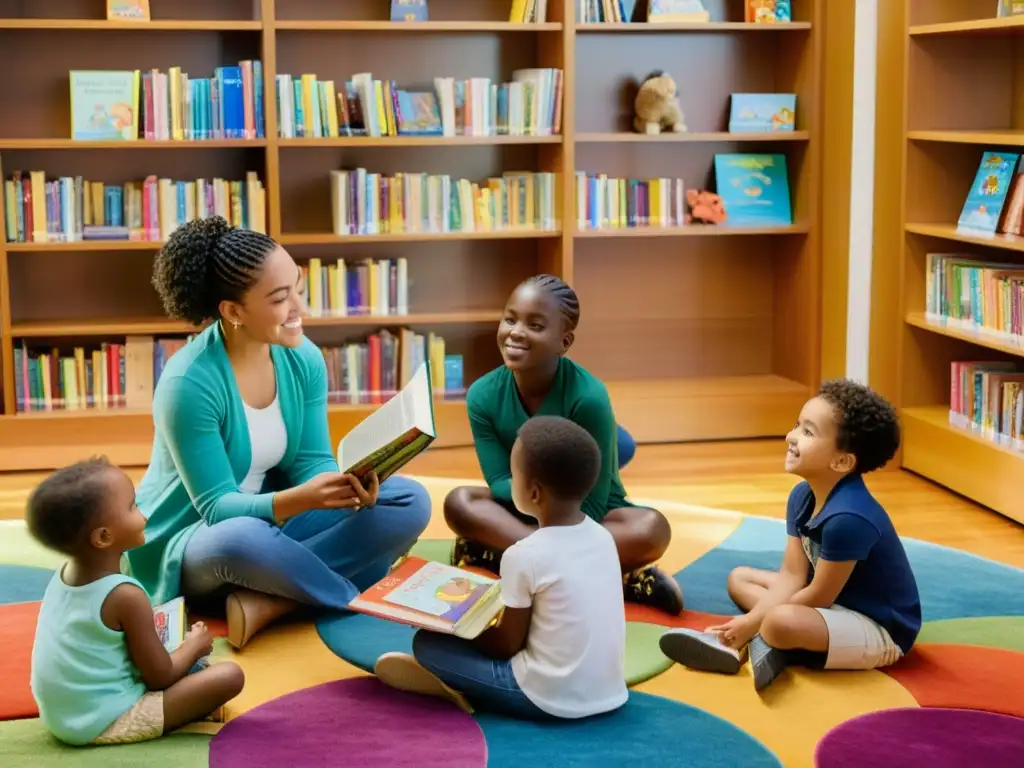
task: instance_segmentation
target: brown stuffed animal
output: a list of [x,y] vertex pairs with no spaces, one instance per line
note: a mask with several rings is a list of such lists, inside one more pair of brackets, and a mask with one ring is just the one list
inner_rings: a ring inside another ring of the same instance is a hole
[[727,220],[727,214],[720,196],[714,193],[704,190],[691,189],[686,191],[686,201],[691,211],[686,216],[686,223],[719,224]]
[[683,114],[678,102],[676,82],[668,73],[656,72],[649,76],[641,85],[635,99],[635,109],[634,128],[640,133],[656,135],[667,129],[673,132],[684,132],[688,130],[683,120]]

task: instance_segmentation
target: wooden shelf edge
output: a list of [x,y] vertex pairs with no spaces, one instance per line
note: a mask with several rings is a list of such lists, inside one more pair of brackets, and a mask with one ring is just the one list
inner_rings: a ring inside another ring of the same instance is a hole
[[909,36],[941,35],[1011,31],[1020,28],[1024,27],[1024,17],[1015,16],[1000,18],[988,18],[965,21],[909,26]]
[[280,148],[376,147],[414,147],[459,146],[521,145],[544,144],[559,144],[563,142],[562,135],[548,136],[519,136],[498,135],[494,136],[458,136],[454,137],[434,136],[340,137],[312,138],[278,138],[276,142]]
[[755,236],[805,234],[811,230],[807,225],[776,226],[740,226],[697,224],[690,224],[678,227],[664,227],[607,228],[575,231],[574,237],[587,239],[607,237],[611,238],[626,237],[679,237],[702,236]]
[[117,150],[221,149],[230,148],[264,148],[269,144],[267,139],[158,140],[148,140],[140,139],[124,141],[83,141],[71,139],[15,139],[0,139],[0,151],[29,150],[84,150],[88,149]]
[[335,235],[331,233],[285,233],[275,239],[282,245],[326,245],[346,243],[428,242],[439,241],[524,239],[561,237],[561,230],[548,230],[524,229],[518,230],[436,233],[412,233],[369,235]]
[[907,132],[907,138],[911,140],[950,143],[1019,146],[1024,146],[1024,131],[1004,130],[912,130]]
[[791,142],[807,141],[810,137],[809,131],[783,131],[746,133],[729,131],[666,133],[651,135],[629,132],[604,132],[578,133],[574,136],[576,143],[656,143],[741,142],[770,142],[774,141]]
[[750,32],[780,32],[803,31],[811,29],[811,22],[792,22],[771,24],[738,22],[673,23],[650,23],[646,22],[624,23],[577,23],[575,27],[576,33],[652,33],[685,32],[718,32],[727,31]]
[[84,240],[71,242],[40,243],[36,242],[28,243],[7,243],[3,246],[9,253],[26,252],[54,252],[67,251],[76,252],[99,251],[157,251],[165,244],[161,241],[105,240]]
[[936,334],[963,341],[985,348],[1024,358],[1024,342],[1019,346],[999,341],[995,336],[989,336],[947,325],[929,319],[924,312],[908,312],[906,318],[907,324]]
[[64,30],[127,31],[137,32],[154,31],[260,31],[264,27],[260,21],[246,20],[156,20],[145,22],[113,21],[85,19],[48,19],[44,18],[12,19],[0,19],[0,30],[45,30],[49,31]]
[[393,22],[387,21],[333,21],[277,20],[274,25],[278,31],[306,31],[315,32],[338,31],[373,31],[403,33],[460,32],[537,32],[560,31],[564,28],[561,23],[553,22],[525,24],[508,22],[464,21]]
[[906,223],[905,231],[914,234],[939,238],[954,241],[1024,252],[1024,237],[1020,236],[995,233],[991,234],[958,229],[956,225],[940,224]]
[[902,466],[951,490],[1020,523],[1024,523],[1020,500],[1024,494],[1024,455],[952,426],[948,422],[948,406],[904,408],[901,413],[903,432]]

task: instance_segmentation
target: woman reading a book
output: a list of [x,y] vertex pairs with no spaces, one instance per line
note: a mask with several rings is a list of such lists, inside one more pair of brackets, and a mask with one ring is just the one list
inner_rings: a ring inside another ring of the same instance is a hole
[[393,562],[415,542],[430,518],[430,502],[426,489],[412,480],[393,476],[380,485],[374,475],[366,485],[339,470],[328,429],[326,368],[321,351],[303,335],[302,273],[290,255],[265,234],[229,226],[222,217],[191,221],[174,232],[156,258],[153,281],[169,317],[197,324],[213,321],[167,362],[153,394],[155,437],[150,465],[138,488],[138,505],[147,517],[145,544],[126,553],[132,574],[159,604],[181,594],[190,605],[226,611],[230,643],[240,648],[260,627],[302,604],[343,610],[354,596],[383,577]]
[[[463,487],[454,489],[445,500],[445,519],[457,537],[451,563],[460,567],[478,566],[499,572],[501,553],[536,529],[536,522],[516,509],[511,496],[510,455],[520,427],[532,416],[551,415],[570,419],[588,431],[599,444],[602,459],[600,477],[583,504],[584,513],[607,528],[615,540],[622,567],[625,600],[654,606],[677,616],[683,609],[682,593],[676,581],[652,564],[667,550],[671,535],[670,524],[658,510],[629,504],[619,475],[621,430],[617,425],[608,394],[602,382],[566,356],[579,321],[579,300],[571,287],[553,275],[539,275],[522,282],[509,298],[496,337],[505,364],[474,382],[467,392],[467,404],[476,453],[488,487]],[[632,455],[632,440],[626,434],[628,449]]]

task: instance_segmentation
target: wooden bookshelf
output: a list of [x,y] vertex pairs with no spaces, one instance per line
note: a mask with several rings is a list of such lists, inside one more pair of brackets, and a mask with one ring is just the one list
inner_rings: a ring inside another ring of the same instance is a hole
[[[28,169],[118,183],[147,176],[240,178],[254,169],[267,189],[269,232],[302,264],[311,259],[407,258],[410,278],[410,316],[307,317],[308,334],[317,344],[338,345],[381,327],[407,326],[444,335],[449,352],[464,355],[466,385],[501,362],[493,336],[505,298],[520,280],[542,271],[560,275],[575,286],[584,312],[571,356],[607,382],[619,420],[642,442],[782,436],[820,377],[821,247],[820,225],[824,0],[793,0],[793,24],[746,25],[741,0],[705,0],[711,24],[578,24],[575,0],[549,0],[546,24],[509,24],[510,0],[429,0],[429,23],[390,24],[387,0],[151,0],[151,24],[106,23],[96,0],[0,0],[0,66],[31,59],[37,65],[0,86],[0,173]],[[150,281],[156,242],[7,243],[0,228],[0,469],[47,469],[100,450],[125,465],[148,462],[153,422],[148,411],[108,409],[15,413],[13,349],[22,340],[39,349],[115,341],[129,334],[180,336],[193,329],[163,317]],[[310,72],[340,82],[366,71],[408,87],[431,86],[433,76],[510,78],[514,69],[555,66],[565,72],[561,136],[278,138],[274,75]],[[177,65],[198,77],[247,57],[263,61],[267,138],[249,141],[77,142],[68,138],[67,72],[72,69],[167,69]],[[385,174],[415,171],[481,179],[513,169],[556,172],[561,220],[559,229],[353,236],[333,235],[329,202],[329,170],[358,167]],[[714,189],[713,157],[718,152],[781,152],[787,159],[794,224],[783,227],[689,226],[675,229],[581,230],[575,222],[575,172],[634,178],[683,177],[686,187]],[[630,128],[634,86],[655,68],[675,75],[689,132],[647,137]],[[797,130],[787,134],[728,133],[729,96],[735,92],[796,92]],[[471,444],[464,403],[441,399],[437,409],[441,446]],[[361,419],[371,406],[330,407],[331,430],[337,438]]]
[[[878,195],[878,207],[886,209],[876,221],[887,234],[875,247],[876,277],[871,381],[899,406],[904,428],[903,447],[897,464],[1020,522],[1024,522],[1020,501],[1024,492],[1024,454],[950,423],[952,361],[1022,361],[1024,348],[1013,339],[967,329],[926,314],[928,253],[941,253],[1024,266],[1024,237],[974,232],[956,226],[984,151],[1020,152],[1024,144],[1024,81],[1013,75],[1024,53],[1024,17],[993,19],[996,4],[961,0],[908,0],[900,9],[890,8],[880,22],[894,29],[881,40],[879,82],[893,83],[879,98],[879,164],[882,187],[899,189],[899,195]],[[995,74],[979,80],[975,74],[982,70]],[[901,120],[888,119],[895,109],[903,115]]]

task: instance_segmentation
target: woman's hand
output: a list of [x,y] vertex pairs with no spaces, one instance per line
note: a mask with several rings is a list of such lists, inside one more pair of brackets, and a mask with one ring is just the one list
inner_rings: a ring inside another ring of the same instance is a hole
[[350,481],[350,487],[356,495],[359,500],[358,508],[373,506],[377,502],[379,495],[379,481],[376,472],[372,472],[369,477],[370,483],[366,489],[354,475],[345,475]]
[[274,503],[274,516],[280,524],[293,517],[307,511],[317,509],[354,509],[374,505],[378,498],[379,484],[376,474],[372,474],[369,488],[365,488],[353,475],[339,472],[325,472],[317,475],[301,485],[275,494]]

